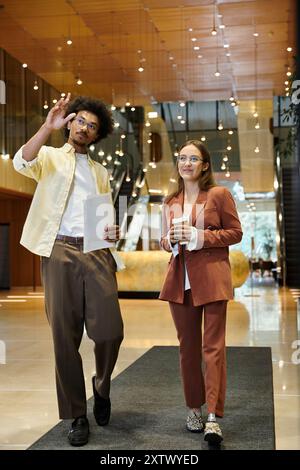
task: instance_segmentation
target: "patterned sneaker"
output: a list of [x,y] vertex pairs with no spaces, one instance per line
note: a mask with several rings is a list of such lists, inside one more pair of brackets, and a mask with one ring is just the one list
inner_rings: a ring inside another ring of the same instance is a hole
[[219,443],[223,440],[222,433],[222,432],[218,423],[216,422],[206,422],[204,432],[204,440],[211,444],[221,444]]
[[194,412],[190,412],[187,417],[186,426],[187,430],[191,432],[198,433],[199,433],[203,432],[204,428],[204,425],[203,420],[201,415],[198,415]]

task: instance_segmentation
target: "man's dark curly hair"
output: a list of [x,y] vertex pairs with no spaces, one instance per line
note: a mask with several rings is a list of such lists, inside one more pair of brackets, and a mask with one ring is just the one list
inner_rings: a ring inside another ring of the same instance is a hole
[[[65,117],[71,113],[77,113],[80,111],[87,111],[92,113],[96,115],[99,119],[100,127],[98,132],[97,137],[94,142],[95,143],[106,137],[113,132],[114,126],[114,121],[112,117],[111,113],[107,108],[104,103],[96,99],[84,96],[80,96],[75,98],[72,102],[70,102],[65,114]],[[68,138],[69,136],[69,130],[65,126],[65,137]]]

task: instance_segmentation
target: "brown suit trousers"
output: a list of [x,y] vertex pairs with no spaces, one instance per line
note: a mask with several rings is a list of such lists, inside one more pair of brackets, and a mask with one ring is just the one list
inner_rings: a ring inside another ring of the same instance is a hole
[[85,325],[87,334],[95,343],[94,349],[96,365],[96,389],[103,398],[109,398],[111,377],[118,355],[120,345],[123,338],[123,324],[119,307],[116,278],[115,274],[116,266],[114,259],[108,249],[98,250],[84,254],[82,244],[71,244],[56,239],[50,258],[42,257],[41,264],[42,278],[45,291],[45,304],[47,317],[51,327],[54,345],[57,395],[58,399],[59,415],[62,419],[74,418],[86,414],[86,395],[82,361],[79,351],[80,345]]
[[[194,307],[191,292],[191,290],[186,290],[184,298],[184,304],[179,304],[170,302],[170,307],[173,318],[175,324],[180,345],[180,362],[186,405],[190,408],[199,408],[206,402],[208,413],[215,413],[222,418],[224,411],[226,380],[225,331],[227,301],[218,301],[199,306]],[[205,366],[205,373],[204,378],[202,371],[202,352]],[[204,323],[203,342],[202,339],[202,320],[204,310]]]

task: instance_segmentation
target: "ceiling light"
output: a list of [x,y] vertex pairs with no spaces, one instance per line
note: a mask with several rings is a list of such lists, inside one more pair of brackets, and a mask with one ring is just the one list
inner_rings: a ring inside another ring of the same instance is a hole
[[4,160],[9,160],[10,159],[10,155],[8,154],[1,154],[1,158]]
[[36,80],[35,80],[33,88],[34,90],[38,90],[39,88]]
[[220,30],[221,29],[224,29],[225,27],[225,25],[223,23],[219,25]]
[[193,31],[193,28],[188,28],[188,31],[191,32]]
[[253,117],[257,118],[258,116],[258,112],[256,111],[253,112]]
[[102,157],[103,155],[104,157],[104,151],[102,150],[101,149],[98,153],[98,155]]
[[206,141],[206,137],[204,136],[202,136],[200,140],[203,142]]
[[121,136],[121,139],[125,139],[126,137],[126,135],[125,134],[121,134],[120,138]]
[[230,173],[228,169],[225,174],[225,175],[228,179],[230,177]]
[[196,56],[200,59],[203,58],[203,55],[200,54]]
[[223,130],[223,125],[221,121],[220,121],[218,126],[218,130]]
[[147,120],[145,123],[146,128],[147,127],[150,127],[151,125],[151,123]]
[[116,121],[114,124],[114,127],[118,128],[120,125],[120,123]]
[[232,149],[231,145],[228,145],[227,148],[228,151],[232,150]]
[[284,83],[285,85],[289,85],[289,81],[287,79]]
[[293,48],[292,50],[292,47],[288,46],[290,47],[287,47],[287,51],[290,52],[292,52]]
[[259,35],[259,33],[258,32],[254,32],[253,35],[254,37],[258,37]]
[[180,107],[184,107],[185,106],[185,102],[181,101],[179,105]]
[[169,60],[174,60],[174,57],[173,56],[169,56]]
[[258,146],[256,146],[254,151],[255,153],[259,153],[259,151],[260,151]]
[[83,82],[82,81],[79,76],[76,82],[78,86],[79,85],[82,85]]
[[227,57],[230,57],[231,55],[230,51],[229,53],[228,51],[226,54]]
[[228,157],[226,154],[223,158],[223,161],[226,162],[228,161]]
[[128,100],[125,104],[126,107],[129,107],[131,104]]
[[45,102],[43,106],[44,109],[48,109],[49,107],[46,99]]
[[184,118],[180,115],[178,115],[177,118],[179,120],[183,119]]
[[199,46],[195,46],[192,48],[196,51],[200,50],[200,47]]
[[213,28],[211,32],[211,33],[213,36],[217,35],[217,32],[215,28]]
[[111,111],[117,110],[116,109],[116,107],[113,103],[111,106]]
[[72,45],[72,41],[73,40],[69,39],[66,41],[67,45]]
[[220,76],[220,72],[217,70],[216,69],[215,76],[218,77]]
[[107,157],[107,161],[111,161],[112,160],[112,156],[109,154]]
[[193,42],[197,41],[197,38],[193,37],[194,38],[191,38],[192,43]]
[[233,130],[229,130],[228,133],[230,135],[234,134],[233,133]]
[[225,170],[226,168],[226,166],[224,162],[223,162],[221,166],[221,170]]
[[255,125],[255,129],[259,129],[260,127],[260,125],[258,121]]
[[140,73],[144,71],[144,69],[141,65],[138,69],[138,70]]
[[151,112],[148,112],[148,118],[153,119],[151,118],[156,118],[158,117],[158,113],[155,111]]
[[227,44],[227,43],[222,46],[225,48],[229,48],[230,47],[229,44]]
[[180,122],[181,124],[185,124],[185,120],[183,118]]
[[27,63],[23,63],[22,66],[23,68],[27,68],[28,67]]
[[63,91],[61,94],[61,98],[62,96],[64,98],[66,95]]
[[58,100],[57,99],[53,99],[52,102],[54,104],[56,104]]
[[131,108],[132,113],[133,112],[134,112],[136,108],[133,106]]

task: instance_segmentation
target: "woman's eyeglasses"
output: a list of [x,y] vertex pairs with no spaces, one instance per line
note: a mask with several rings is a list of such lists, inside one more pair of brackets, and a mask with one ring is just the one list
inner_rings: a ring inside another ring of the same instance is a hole
[[200,162],[203,162],[203,158],[202,160],[200,157],[193,155],[189,157],[185,155],[179,155],[177,158],[178,163],[184,164],[188,161],[193,164],[196,164]]

